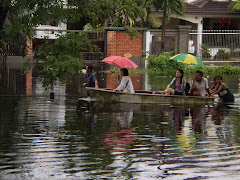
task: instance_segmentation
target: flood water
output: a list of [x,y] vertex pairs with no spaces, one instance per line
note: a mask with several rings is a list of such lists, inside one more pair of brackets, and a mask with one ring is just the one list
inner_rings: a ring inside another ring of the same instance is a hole
[[[144,179],[215,179],[239,179],[240,175],[240,120],[239,77],[225,77],[227,83],[236,96],[236,103],[231,105],[215,104],[208,106],[183,106],[136,104],[89,102],[77,99],[86,95],[82,87],[83,79],[74,79],[66,85],[56,85],[55,90],[55,100],[49,100],[48,91],[44,91],[38,79],[33,77],[32,96],[15,96],[13,90],[12,95],[5,95],[6,91],[1,91],[0,104],[0,179],[6,180],[13,179]],[[141,80],[142,89],[164,89],[172,77],[148,76],[142,75]],[[99,76],[102,88],[107,76]],[[24,89],[18,91],[24,95]]]

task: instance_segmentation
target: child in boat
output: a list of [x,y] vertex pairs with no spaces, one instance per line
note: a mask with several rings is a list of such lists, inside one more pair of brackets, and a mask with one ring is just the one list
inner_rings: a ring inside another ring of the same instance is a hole
[[129,74],[127,69],[126,68],[122,68],[120,72],[121,82],[120,80],[120,85],[115,89],[113,90],[116,91],[121,91],[127,93],[131,93],[131,94],[135,93],[134,90],[133,85],[131,79],[128,75]]
[[188,95],[189,87],[190,87],[188,83],[187,83],[185,78],[183,78],[184,73],[182,69],[177,69],[176,72],[176,77],[174,77],[170,84],[169,84],[164,92],[164,94],[169,95]]
[[211,83],[212,81],[212,85],[209,89],[210,94],[214,93],[218,88],[218,85],[216,81],[216,76],[213,78],[212,79]]
[[222,76],[219,75],[214,78],[216,78],[216,82],[218,86],[218,88],[214,93],[213,91],[212,95],[218,94],[219,96],[223,101],[224,102],[234,102],[234,96],[229,89],[226,84],[222,82]]

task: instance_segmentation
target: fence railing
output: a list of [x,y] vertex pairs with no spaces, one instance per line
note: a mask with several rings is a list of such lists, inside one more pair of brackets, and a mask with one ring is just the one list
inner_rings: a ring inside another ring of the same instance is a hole
[[195,48],[195,52],[194,53],[198,56],[202,58],[217,59],[222,59],[226,60],[227,59],[231,60],[235,59],[240,58],[240,30],[204,30],[200,32],[193,30],[191,31],[190,32],[190,40],[192,40]]

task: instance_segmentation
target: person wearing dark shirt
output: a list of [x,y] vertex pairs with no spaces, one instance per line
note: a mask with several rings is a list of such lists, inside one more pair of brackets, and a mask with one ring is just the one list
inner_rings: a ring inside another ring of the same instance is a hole
[[88,65],[87,64],[86,69],[87,74],[88,72],[87,83],[82,84],[86,87],[93,87],[98,88],[98,82],[96,78],[94,73],[93,72],[93,67],[92,65]]
[[222,82],[222,76],[219,75],[215,77],[217,85],[218,85],[218,89],[214,92],[213,91],[212,96],[215,96],[213,95],[218,94],[220,98],[221,98],[224,103],[234,102],[234,96],[225,83]]

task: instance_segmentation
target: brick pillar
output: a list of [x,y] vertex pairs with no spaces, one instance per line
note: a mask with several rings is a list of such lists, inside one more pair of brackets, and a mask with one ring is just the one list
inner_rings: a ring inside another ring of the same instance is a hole
[[[32,68],[31,68],[26,75],[26,94],[27,96],[31,96],[32,94]],[[33,46],[33,44],[31,39],[27,38],[27,43],[26,41],[27,49],[27,56],[31,56],[32,58],[33,52],[32,54],[33,50],[32,52]]]
[[116,44],[117,46],[117,40],[116,38],[117,34],[116,36],[116,31],[107,31],[107,57],[110,56],[118,55],[117,54],[117,48]]
[[32,67],[26,75],[26,94],[27,96],[31,96],[32,94]]

